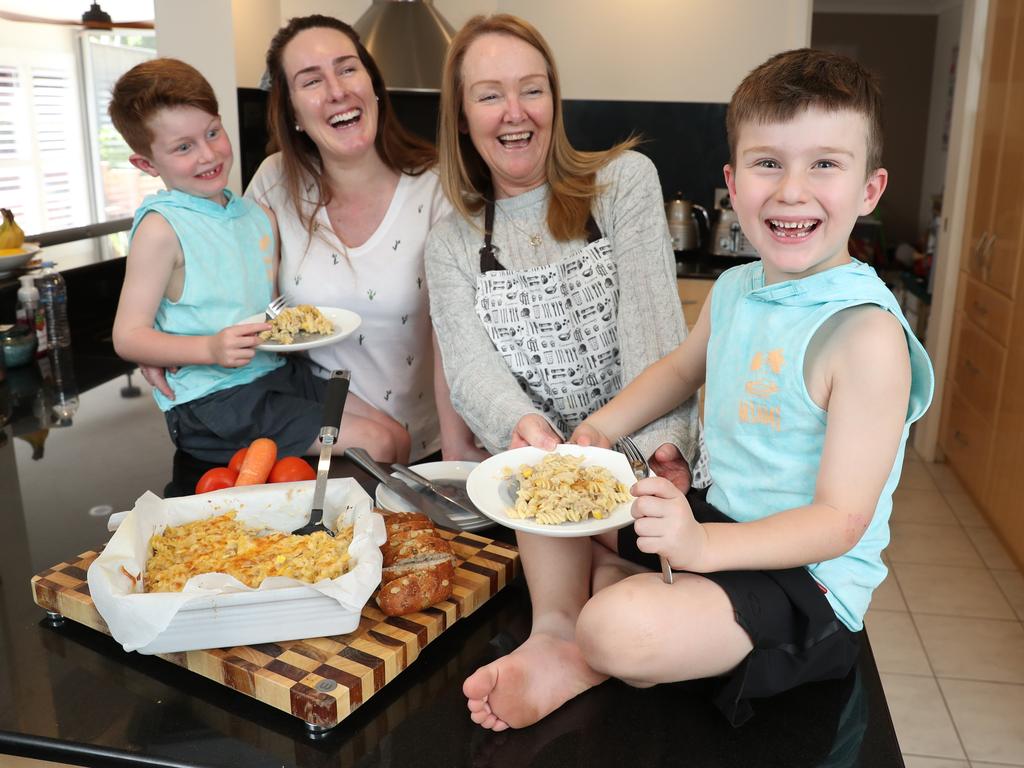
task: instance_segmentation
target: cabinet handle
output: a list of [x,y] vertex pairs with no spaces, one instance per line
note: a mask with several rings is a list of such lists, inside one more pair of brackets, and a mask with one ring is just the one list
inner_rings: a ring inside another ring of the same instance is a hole
[[698,304],[698,301],[694,299],[688,299],[680,301],[683,306],[694,305]]
[[976,375],[981,371],[978,367],[974,365],[970,359],[964,359],[964,366],[970,374]]
[[982,317],[986,316],[988,312],[988,308],[986,306],[975,300],[973,303],[973,307],[976,313]]
[[954,432],[953,438],[965,448],[969,446],[969,442],[962,434],[959,429]]
[[982,275],[984,280],[989,281],[991,276],[991,250],[997,239],[997,237],[994,233],[990,233],[986,242],[980,251],[979,258],[980,258]]
[[987,230],[982,232],[976,241],[972,245],[970,253],[970,263],[972,268],[978,271],[981,269],[980,254],[982,246],[988,235]]

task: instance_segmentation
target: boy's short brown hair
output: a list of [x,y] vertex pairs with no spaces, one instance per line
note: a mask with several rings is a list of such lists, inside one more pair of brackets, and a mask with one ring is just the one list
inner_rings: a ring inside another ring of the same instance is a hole
[[158,110],[174,107],[194,107],[214,116],[219,115],[218,102],[212,87],[202,74],[188,63],[172,58],[157,58],[136,65],[119,78],[113,89],[108,112],[115,127],[134,152],[146,156],[150,155],[153,135],[148,122]]
[[814,106],[830,112],[848,110],[864,115],[867,121],[867,172],[881,167],[882,143],[881,92],[877,78],[853,59],[833,52],[804,48],[788,51],[775,55],[749,73],[734,92],[727,111],[727,131],[730,150],[730,162],[735,164],[737,143],[740,129],[744,123],[774,123],[790,120],[798,113]]

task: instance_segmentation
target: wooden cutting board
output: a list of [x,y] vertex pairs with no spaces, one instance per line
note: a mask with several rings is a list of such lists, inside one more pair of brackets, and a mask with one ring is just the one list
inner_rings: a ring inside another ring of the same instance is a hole
[[[363,609],[359,628],[350,634],[282,642],[158,655],[164,659],[302,719],[316,731],[335,726],[410,665],[424,647],[461,618],[472,613],[518,575],[518,553],[513,546],[467,532],[457,534],[441,531],[441,535],[450,540],[458,558],[453,597],[419,613],[398,617],[384,616],[372,598]],[[92,602],[86,581],[87,569],[99,553],[90,551],[32,577],[33,600],[41,607],[109,635],[109,630]]]

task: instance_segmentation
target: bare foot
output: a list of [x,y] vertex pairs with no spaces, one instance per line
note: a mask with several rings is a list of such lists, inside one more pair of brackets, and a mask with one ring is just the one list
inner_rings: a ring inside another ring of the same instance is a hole
[[598,674],[586,664],[576,643],[549,635],[533,634],[514,652],[479,669],[466,680],[463,686],[472,720],[483,727],[496,731],[532,725],[574,697],[607,679],[606,675]]

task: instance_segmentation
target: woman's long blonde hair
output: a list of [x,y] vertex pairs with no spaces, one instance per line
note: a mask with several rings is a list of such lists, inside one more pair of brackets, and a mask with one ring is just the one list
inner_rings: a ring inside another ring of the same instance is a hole
[[479,15],[468,20],[455,36],[449,48],[444,68],[440,104],[439,137],[439,168],[443,189],[456,210],[468,220],[479,213],[487,200],[493,197],[491,173],[468,134],[459,129],[465,122],[463,107],[464,87],[462,67],[466,52],[475,40],[487,34],[504,34],[520,39],[539,51],[545,60],[553,101],[551,143],[546,163],[546,178],[550,191],[547,219],[548,230],[556,240],[565,241],[584,237],[593,200],[600,191],[596,182],[596,173],[616,156],[636,145],[639,141],[633,137],[602,152],[587,152],[574,149],[565,133],[558,74],[552,53],[546,41],[534,27],[524,20],[509,14]]

